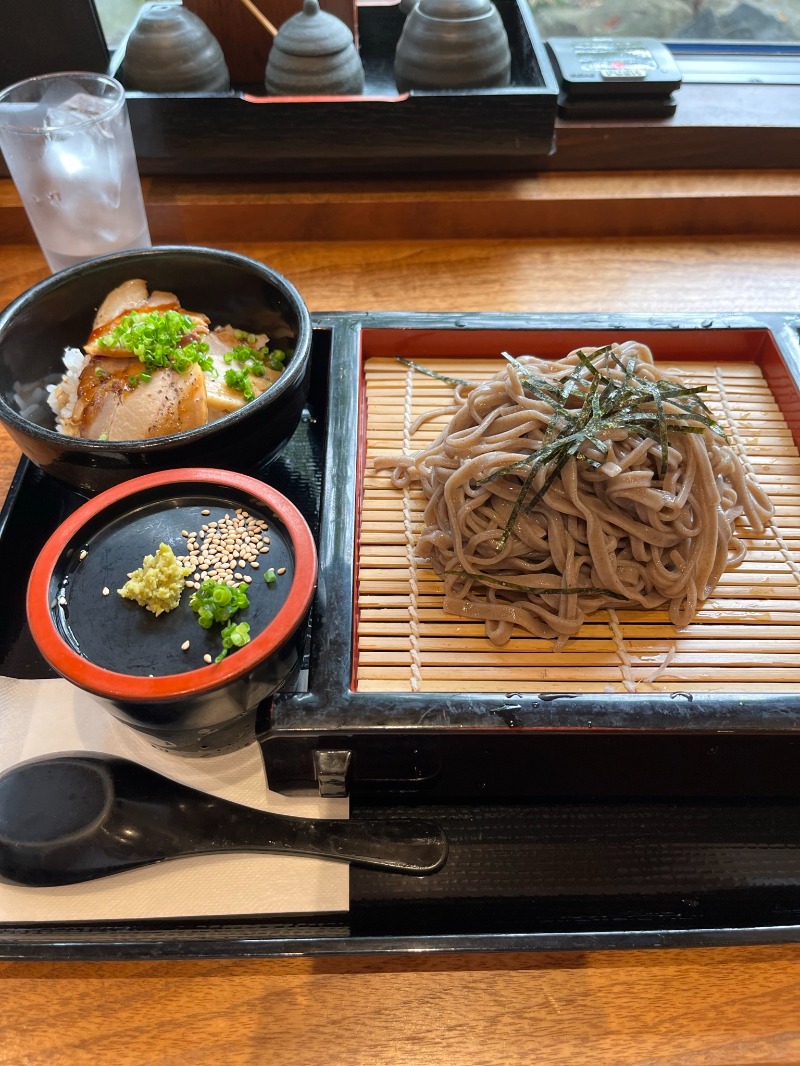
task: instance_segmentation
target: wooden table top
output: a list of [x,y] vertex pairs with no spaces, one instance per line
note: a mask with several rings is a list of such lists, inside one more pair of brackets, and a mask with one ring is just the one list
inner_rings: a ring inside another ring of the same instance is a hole
[[[720,1066],[800,1063],[800,945],[607,952],[185,962],[77,963],[1,962],[0,1066],[77,1066],[100,1063],[188,1066],[216,1061],[231,1066],[269,1062],[277,1066],[318,1066],[322,1062],[362,1066],[506,1066],[536,1064],[579,1066]],[[800,300],[800,239],[725,236],[432,240],[293,242],[210,241],[267,261],[294,281],[312,310],[357,310],[719,312],[797,311]],[[0,306],[47,273],[41,254],[30,243],[7,243],[0,258]],[[19,453],[4,434],[0,438],[0,486],[5,493]]]

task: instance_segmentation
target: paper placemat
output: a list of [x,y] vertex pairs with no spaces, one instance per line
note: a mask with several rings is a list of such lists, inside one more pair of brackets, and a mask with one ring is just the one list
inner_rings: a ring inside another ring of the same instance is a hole
[[[80,884],[61,887],[32,888],[0,883],[0,918],[1,922],[98,921],[233,915],[313,913],[347,911],[349,904],[349,869],[347,864],[300,856],[230,852],[206,856],[190,856]],[[198,759],[178,756],[158,749],[115,718],[87,694],[61,679],[28,680],[0,678],[0,771],[39,755],[69,751],[91,751],[126,757],[188,785],[251,807],[304,817],[347,818],[349,800],[283,796],[268,790],[259,744],[229,754]]]

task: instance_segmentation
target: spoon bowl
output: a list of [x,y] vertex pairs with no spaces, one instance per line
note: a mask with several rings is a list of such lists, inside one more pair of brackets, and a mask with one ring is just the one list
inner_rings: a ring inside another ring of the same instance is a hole
[[361,822],[290,817],[248,807],[191,788],[127,759],[92,753],[69,753],[32,759],[0,773],[0,879],[28,886],[52,886],[76,883],[186,855],[228,851],[254,851],[309,855],[407,874],[430,874],[442,866],[447,856],[447,841],[439,825],[413,820],[394,823],[379,819]]

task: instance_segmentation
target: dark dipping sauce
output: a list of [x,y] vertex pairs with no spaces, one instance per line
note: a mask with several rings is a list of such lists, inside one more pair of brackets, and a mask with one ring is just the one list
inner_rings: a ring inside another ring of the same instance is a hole
[[[177,557],[188,554],[182,530],[199,533],[203,525],[235,514],[237,507],[268,524],[263,536],[269,537],[269,552],[258,556],[259,568],[236,566],[236,572],[253,578],[246,590],[250,605],[238,611],[230,621],[249,623],[251,641],[270,624],[284,604],[294,576],[294,558],[291,540],[281,520],[267,507],[245,495],[211,484],[200,489],[187,485],[187,494],[164,499],[162,489],[142,492],[132,508],[130,498],[93,519],[66,548],[54,570],[51,586],[51,609],[54,623],[67,643],[84,658],[98,667],[133,676],[166,676],[203,668],[216,669],[214,661],[222,650],[222,622],[204,630],[189,604],[195,588],[184,587],[178,607],[159,616],[117,593],[132,572],[140,568],[146,555],[155,554],[161,542],[170,546]],[[275,583],[266,583],[264,575],[271,567],[276,573]],[[210,665],[203,660],[206,654],[212,656]],[[228,657],[238,654],[235,648],[229,650]],[[199,573],[187,580],[200,581]],[[181,650],[188,639],[189,649]]]

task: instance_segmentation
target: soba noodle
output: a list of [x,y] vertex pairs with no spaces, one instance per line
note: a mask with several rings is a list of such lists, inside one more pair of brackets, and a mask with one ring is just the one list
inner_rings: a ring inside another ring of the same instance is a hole
[[[429,446],[412,457],[376,460],[377,469],[393,468],[393,483],[399,487],[419,482],[428,500],[417,550],[444,579],[444,611],[485,622],[487,635],[497,646],[509,641],[514,625],[560,645],[577,632],[587,615],[603,607],[645,609],[668,606],[670,620],[678,627],[686,626],[727,567],[742,561],[745,549],[733,526],[741,515],[759,532],[774,511],[770,501],[729,444],[698,396],[674,373],[657,370],[648,347],[632,341],[599,349],[582,348],[555,362],[528,356],[512,360],[488,381],[456,384],[449,423]],[[441,410],[418,418],[415,429]]]

